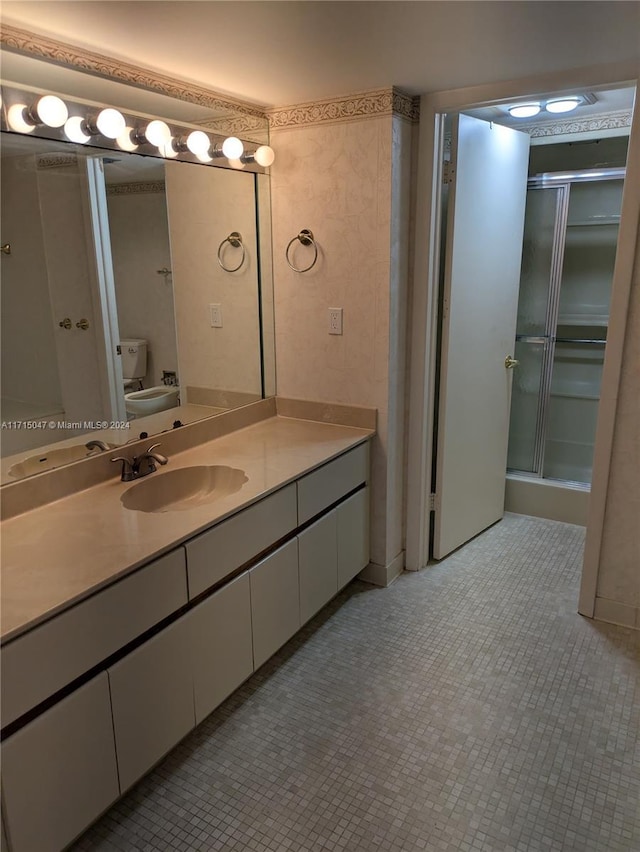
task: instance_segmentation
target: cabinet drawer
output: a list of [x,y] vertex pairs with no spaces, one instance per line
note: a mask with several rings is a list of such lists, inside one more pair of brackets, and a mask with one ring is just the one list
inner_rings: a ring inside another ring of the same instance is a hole
[[187,602],[187,593],[184,548],[178,548],[94,595],[2,647],[0,653],[3,683],[2,694],[2,725],[8,724],[94,666]]
[[306,622],[337,594],[338,588],[337,559],[337,511],[333,510],[298,535],[299,559],[300,606],[301,624]]
[[64,848],[119,797],[119,791],[107,675],[102,673],[10,737],[2,744],[2,769],[4,817],[12,852],[57,852]]
[[195,726],[191,654],[188,615],[182,617],[107,670],[110,684],[116,750],[121,791],[124,792],[154,765]]
[[195,717],[197,725],[253,673],[253,657],[249,574],[245,572],[201,603],[188,616],[191,636],[194,684]]
[[231,572],[241,566],[294,529],[297,524],[296,495],[295,483],[278,491],[209,530],[186,544],[189,597],[192,599],[223,579]]
[[342,588],[362,570],[369,562],[370,519],[369,514],[369,488],[364,488],[353,495],[337,507],[338,569],[338,589]]
[[357,487],[368,480],[369,460],[369,445],[365,443],[344,454],[302,478],[297,482],[298,510],[298,520],[301,525]]
[[298,552],[297,539],[295,538],[250,569],[251,608],[252,616],[254,666],[256,670],[298,631],[300,626],[298,570]]

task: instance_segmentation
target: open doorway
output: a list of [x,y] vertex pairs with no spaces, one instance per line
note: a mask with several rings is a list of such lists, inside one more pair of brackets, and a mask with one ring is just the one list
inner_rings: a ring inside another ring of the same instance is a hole
[[[520,302],[513,314],[510,351],[503,352],[502,379],[507,401],[499,411],[490,395],[484,408],[491,409],[491,418],[458,404],[446,419],[447,397],[452,395],[449,361],[463,351],[465,364],[471,359],[448,324],[447,313],[456,311],[456,297],[447,291],[447,277],[452,272],[450,230],[430,275],[438,274],[444,288],[431,327],[432,362],[439,353],[440,384],[432,392],[431,448],[423,455],[430,456],[429,481],[431,488],[430,531],[418,539],[418,547],[428,541],[428,557],[440,558],[503,516],[509,447],[510,481],[544,487],[524,509],[516,500],[506,507],[512,511],[554,518],[556,492],[576,494],[583,501],[572,518],[560,515],[558,519],[586,523],[586,507],[603,357],[607,336],[607,315],[630,118],[634,88],[620,86],[628,115],[600,121],[587,119],[589,110],[565,123],[553,118],[556,134],[532,133],[533,121],[524,128],[532,142],[525,184],[521,237],[514,219],[511,230],[527,249],[527,261],[537,268],[536,287],[521,288],[520,268],[512,285]],[[485,511],[483,523],[457,530],[447,546],[438,545],[438,524],[449,523],[464,527],[464,514],[457,509],[466,502],[486,504],[486,492],[496,485],[465,462],[459,463],[464,454],[454,451],[453,477],[443,466],[443,455],[461,421],[465,421],[460,446],[471,444],[476,455],[483,457],[489,438],[476,430],[483,418],[494,442],[497,432],[504,446],[503,465],[494,465],[492,476],[501,478],[502,496],[491,511]],[[459,114],[496,124],[500,121],[515,126],[507,111],[514,101],[460,110]],[[445,217],[440,215],[443,196],[449,196],[448,225],[465,216],[464,211],[451,210],[451,187],[446,184],[431,212],[432,242],[439,245]],[[529,198],[542,199],[553,215],[542,226],[545,233],[535,246],[531,241],[534,220],[541,215]],[[435,162],[445,150],[445,113],[436,114]],[[594,290],[584,302],[585,311],[569,309],[578,296]],[[526,325],[531,319],[533,305],[540,321],[535,335]],[[457,150],[452,153],[454,181],[460,178],[460,163]],[[589,92],[590,106],[607,99],[609,93]],[[608,272],[596,286],[594,268],[608,266]],[[504,244],[494,251],[496,269],[501,266]],[[465,397],[474,397],[472,378],[463,392]],[[497,333],[490,323],[485,322],[485,336]],[[415,555],[408,540],[408,568]],[[453,492],[444,497],[452,479],[457,481]],[[579,272],[579,255],[588,269]],[[548,508],[539,506],[548,494]],[[595,190],[606,186],[610,190],[601,194]],[[542,272],[546,252],[547,277]]]

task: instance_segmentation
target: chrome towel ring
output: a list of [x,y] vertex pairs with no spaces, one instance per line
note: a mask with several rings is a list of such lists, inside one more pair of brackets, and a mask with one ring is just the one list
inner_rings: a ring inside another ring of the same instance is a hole
[[[308,229],[302,229],[288,244],[285,252],[286,260],[291,269],[298,273],[303,273],[309,271],[315,264],[318,258],[318,247],[315,241],[312,231]],[[307,267],[301,268],[296,267],[291,261],[289,256],[290,248],[297,239],[302,245],[309,246],[313,245],[314,251],[314,257],[311,263]]]
[[[221,268],[225,271],[231,273],[238,271],[242,266],[245,260],[246,252],[240,232],[231,232],[220,244],[217,254],[218,262]],[[237,266],[230,268],[224,265],[222,258],[223,246],[228,242],[233,248],[242,248],[242,253],[240,261]]]

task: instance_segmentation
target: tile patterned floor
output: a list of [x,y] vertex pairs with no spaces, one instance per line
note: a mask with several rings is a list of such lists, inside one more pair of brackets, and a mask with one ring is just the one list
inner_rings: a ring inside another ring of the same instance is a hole
[[530,850],[574,852],[639,852],[640,840],[640,633],[583,619],[575,613],[583,543],[582,528],[509,514],[503,521],[436,566],[417,574],[406,574],[385,591],[356,582],[349,587],[78,841],[73,850],[109,852],[212,852],[219,849],[246,852],[399,852],[406,849],[457,852],[523,852]]

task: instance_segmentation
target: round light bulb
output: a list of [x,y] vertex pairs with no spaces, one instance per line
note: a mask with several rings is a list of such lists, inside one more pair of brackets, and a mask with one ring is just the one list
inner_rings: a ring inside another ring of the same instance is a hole
[[36,126],[28,122],[25,118],[27,108],[25,104],[14,104],[7,110],[7,124],[11,130],[22,133],[32,133]]
[[45,95],[38,99],[33,109],[33,111],[41,122],[46,125],[53,128],[62,127],[68,118],[68,109],[62,99],[54,95]]
[[133,140],[132,136],[135,130],[131,127],[125,127],[122,133],[117,137],[116,141],[118,145],[122,150],[131,152],[137,150],[138,146]]
[[170,138],[157,146],[162,156],[166,158],[176,158],[178,153],[172,144],[173,140],[172,137],[168,137]]
[[254,161],[261,166],[266,167],[271,166],[275,159],[275,153],[271,147],[265,145],[257,148],[254,154]]
[[96,119],[96,126],[98,130],[105,138],[116,139],[124,132],[126,125],[124,117],[118,110],[111,108],[106,108],[101,110]]
[[222,148],[222,152],[225,157],[229,159],[237,159],[241,157],[244,149],[244,146],[241,140],[236,137],[227,137],[223,143]]
[[541,108],[538,103],[532,103],[509,107],[509,112],[513,118],[527,118],[535,116],[539,113]]
[[64,126],[64,133],[70,141],[80,144],[85,144],[90,140],[91,136],[84,131],[84,119],[80,116],[71,116],[66,122]]
[[187,148],[196,156],[200,158],[207,156],[210,146],[210,139],[205,132],[197,130],[190,133],[186,140]]
[[166,144],[171,138],[171,131],[167,124],[161,120],[155,119],[150,122],[145,129],[144,134],[149,143],[159,148]]
[[579,98],[565,98],[557,100],[546,103],[545,110],[552,113],[563,113],[571,111],[578,107],[580,100]]

